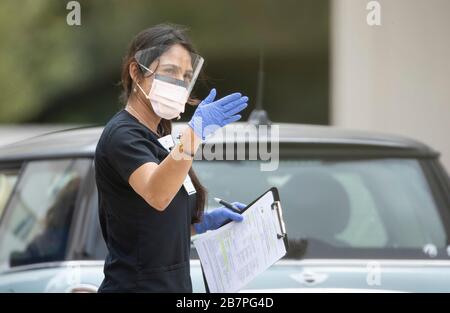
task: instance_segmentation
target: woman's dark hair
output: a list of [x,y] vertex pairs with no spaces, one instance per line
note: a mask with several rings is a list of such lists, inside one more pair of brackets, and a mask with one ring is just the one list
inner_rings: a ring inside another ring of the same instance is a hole
[[[124,58],[122,67],[121,82],[123,90],[121,96],[121,101],[125,104],[130,96],[133,86],[133,81],[129,73],[129,68],[132,63],[136,62],[135,55],[137,51],[153,47],[164,46],[170,47],[175,44],[180,44],[187,50],[192,53],[197,53],[186,33],[187,29],[181,26],[170,24],[161,24],[145,29],[136,35],[129,45],[127,53]],[[203,213],[206,201],[207,192],[200,182],[191,166],[189,173],[197,194],[196,214],[192,222],[199,222]],[[171,120],[161,119],[158,129],[158,133],[162,136],[171,134],[172,130],[172,125]],[[190,98],[188,101],[189,104],[194,105],[199,103],[197,99]],[[145,75],[140,70],[139,75]],[[156,59],[160,55],[154,55]]]

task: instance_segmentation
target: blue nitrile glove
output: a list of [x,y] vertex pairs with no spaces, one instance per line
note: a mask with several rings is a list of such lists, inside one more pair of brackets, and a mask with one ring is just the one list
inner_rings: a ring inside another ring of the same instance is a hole
[[[214,230],[220,227],[224,223],[229,220],[240,222],[243,220],[243,216],[240,214],[234,212],[227,208],[222,206],[222,207],[217,208],[210,211],[205,211],[201,222],[194,224],[194,227],[197,234],[203,233],[209,230]],[[238,209],[242,209],[246,207],[246,205],[239,202],[233,202],[232,204],[238,208]]]
[[214,87],[208,95],[198,106],[191,119],[188,124],[203,141],[210,134],[212,134],[215,130],[240,119],[242,117],[238,113],[247,107],[248,97],[243,96],[239,93],[234,93],[215,101],[214,100],[216,96],[216,91]]

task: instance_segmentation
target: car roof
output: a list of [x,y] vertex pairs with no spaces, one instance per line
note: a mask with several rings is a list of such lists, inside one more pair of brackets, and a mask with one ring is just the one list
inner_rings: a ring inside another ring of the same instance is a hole
[[[434,156],[438,153],[426,145],[418,141],[404,137],[379,133],[357,130],[352,130],[329,126],[281,123],[274,123],[270,128],[276,127],[279,132],[280,144],[287,143],[313,146],[353,147],[362,148],[400,150],[415,154]],[[56,131],[40,135],[7,145],[0,148],[0,161],[13,160],[76,156],[93,157],[97,143],[104,127],[97,126],[95,127],[83,127]],[[228,142],[233,139],[235,142],[256,141],[259,133],[252,133],[248,134],[242,133],[242,129],[251,124],[244,122],[239,122],[226,126],[227,136],[221,136],[215,135],[208,139],[208,143]],[[176,133],[186,125],[185,123],[173,123],[173,133]],[[236,130],[236,137],[228,136]]]
[[23,125],[17,124],[13,124],[9,125],[7,124],[5,125],[0,125],[0,146],[6,145],[39,135],[60,130],[71,128],[76,126],[67,125],[53,124],[45,125],[47,124],[29,124]]

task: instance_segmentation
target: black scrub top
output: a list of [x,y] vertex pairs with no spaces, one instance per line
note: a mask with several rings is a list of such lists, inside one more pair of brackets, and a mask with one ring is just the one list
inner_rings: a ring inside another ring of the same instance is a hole
[[95,156],[95,173],[99,199],[99,215],[102,232],[108,249],[104,267],[104,279],[98,292],[192,292],[189,261],[190,257],[190,226],[195,213],[196,195],[189,196],[182,186],[168,207],[162,212],[156,210],[134,191],[128,182],[129,176],[142,165],[148,162],[159,163],[169,154],[158,141],[158,136],[141,123],[132,115],[124,109],[117,113],[106,125],[97,146]]

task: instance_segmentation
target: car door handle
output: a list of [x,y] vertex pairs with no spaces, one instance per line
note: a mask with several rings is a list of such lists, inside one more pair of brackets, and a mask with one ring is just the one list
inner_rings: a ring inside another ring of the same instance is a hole
[[291,274],[290,277],[303,285],[310,286],[316,285],[321,283],[325,281],[328,277],[328,275],[324,273],[321,273],[308,270],[301,271],[303,272]]
[[98,287],[94,285],[90,284],[79,284],[71,286],[67,289],[67,293],[97,293]]

